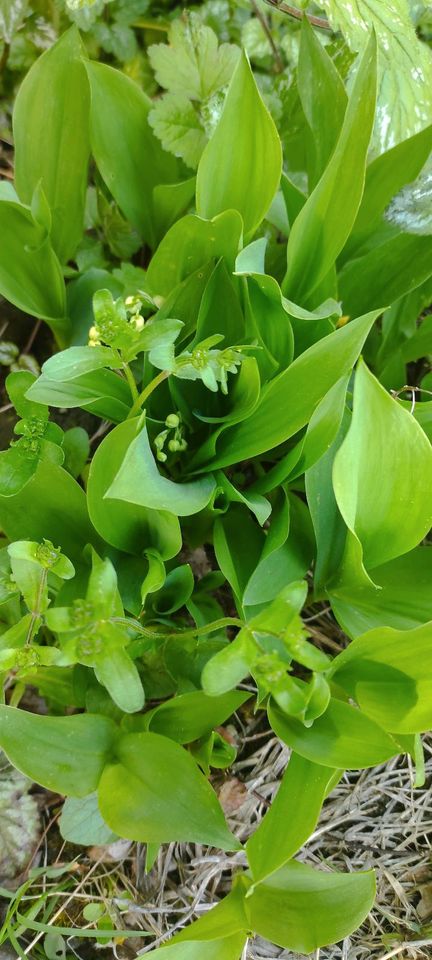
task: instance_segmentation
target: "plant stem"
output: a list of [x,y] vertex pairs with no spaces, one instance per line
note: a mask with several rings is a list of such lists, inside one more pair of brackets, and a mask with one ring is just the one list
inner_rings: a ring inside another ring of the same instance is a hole
[[33,635],[41,612],[40,609],[45,588],[47,581],[48,571],[43,568],[41,575],[36,601],[36,609],[31,612],[31,618],[27,633],[25,645],[28,646],[32,643]]
[[264,0],[270,5],[280,12],[285,13],[296,19],[301,20],[305,17],[308,19],[311,24],[319,28],[332,31],[331,23],[324,18],[314,16],[306,13],[302,10],[287,4],[281,0]]
[[139,397],[137,386],[132,372],[128,363],[125,362],[121,365],[124,372],[129,386],[131,391],[132,398],[133,404],[137,401]]
[[151,394],[169,375],[169,371],[161,371],[143,390],[136,398],[130,411],[128,417],[128,419],[137,415],[140,411],[144,403]]

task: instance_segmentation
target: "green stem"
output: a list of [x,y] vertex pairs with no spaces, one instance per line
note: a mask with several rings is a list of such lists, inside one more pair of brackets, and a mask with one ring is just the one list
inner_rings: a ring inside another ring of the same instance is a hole
[[169,371],[161,371],[143,390],[136,398],[130,411],[128,417],[128,419],[137,415],[145,402],[151,394],[169,375]]
[[135,379],[128,363],[122,363],[122,368],[124,372],[129,386],[131,391],[132,399],[134,405],[138,401],[139,395]]
[[167,640],[179,637],[183,638],[204,636],[229,626],[244,627],[244,623],[240,619],[227,617],[219,619],[201,627],[188,628],[170,632],[159,632],[145,627],[135,620],[130,620],[126,618],[119,617],[117,618],[111,618],[111,622],[123,624],[136,630],[146,641],[144,644],[138,640],[133,643],[128,649],[131,656],[135,658],[147,649],[149,640]]
[[36,609],[31,614],[31,618],[28,629],[25,644],[25,646],[29,646],[32,642],[37,623],[41,614],[41,610],[40,610],[45,589],[47,581],[48,572],[45,568],[42,572],[37,595],[36,602]]

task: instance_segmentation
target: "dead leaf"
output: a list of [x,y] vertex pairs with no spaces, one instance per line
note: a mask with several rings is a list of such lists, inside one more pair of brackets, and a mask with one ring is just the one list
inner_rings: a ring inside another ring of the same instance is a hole
[[247,786],[236,778],[233,778],[224,782],[218,793],[219,801],[225,814],[229,816],[242,807],[247,797],[248,793]]

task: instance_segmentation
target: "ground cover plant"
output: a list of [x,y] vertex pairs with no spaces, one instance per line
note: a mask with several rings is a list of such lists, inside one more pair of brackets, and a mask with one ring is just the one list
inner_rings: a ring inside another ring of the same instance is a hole
[[[15,770],[5,790],[22,791],[30,824],[33,805],[17,777],[26,777],[65,799],[60,825],[63,837],[74,844],[107,843],[118,837],[145,843],[148,868],[163,844],[181,840],[244,855],[228,896],[154,952],[177,960],[238,960],[253,934],[303,955],[341,940],[361,923],[374,903],[374,871],[341,872],[308,866],[297,856],[313,831],[324,803],[346,770],[362,770],[407,753],[415,765],[418,786],[424,782],[421,734],[431,729],[431,550],[427,538],[432,525],[431,366],[432,241],[426,200],[432,142],[427,83],[430,53],[406,18],[400,26],[425,72],[407,86],[399,49],[386,64],[389,27],[364,30],[361,43],[344,27],[345,41],[324,44],[305,16],[298,28],[298,67],[288,90],[293,129],[279,136],[268,87],[261,92],[245,49],[217,33],[194,12],[171,23],[168,42],[151,43],[147,53],[160,93],[153,101],[125,71],[91,58],[74,24],[31,67],[18,91],[13,112],[14,178],[0,183],[0,292],[15,308],[45,324],[56,342],[40,373],[15,362],[5,382],[16,417],[13,440],[0,455],[1,748]],[[291,753],[275,800],[244,847],[230,829],[211,783],[215,771],[230,769],[237,752],[224,727],[234,714],[257,711]],[[340,653],[315,641],[309,620],[325,601],[349,641]],[[111,923],[90,931],[99,941],[133,933]],[[35,691],[46,712],[32,710],[28,691]],[[326,10],[336,27],[343,8]],[[395,95],[405,110],[392,111]]]

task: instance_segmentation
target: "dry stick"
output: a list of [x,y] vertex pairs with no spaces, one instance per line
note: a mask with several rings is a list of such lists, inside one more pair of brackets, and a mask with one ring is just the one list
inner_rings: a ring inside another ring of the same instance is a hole
[[311,15],[295,7],[291,6],[280,0],[265,0],[265,2],[272,6],[279,12],[285,13],[296,19],[301,20],[306,17],[311,24],[319,28],[332,31],[331,25],[327,19]]
[[[89,877],[101,863],[103,855],[95,862],[86,875],[82,879],[66,901],[57,911],[51,919],[49,924],[55,925],[56,920],[60,917],[68,905],[74,898],[77,891],[82,887]],[[24,953],[25,955],[29,955],[35,946],[44,935],[46,931],[39,931],[30,944],[25,948]],[[77,934],[79,934],[79,930],[77,930]]]

